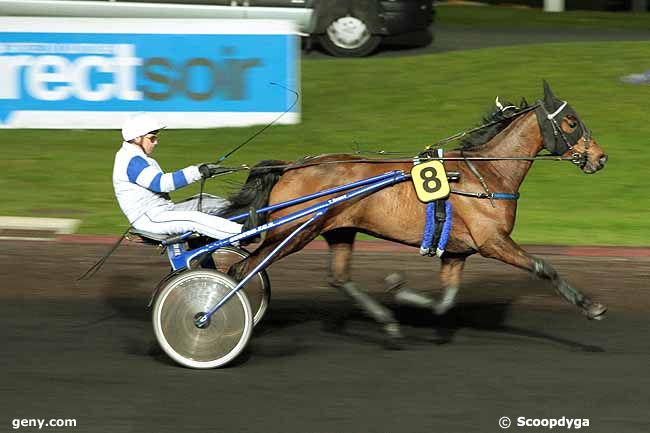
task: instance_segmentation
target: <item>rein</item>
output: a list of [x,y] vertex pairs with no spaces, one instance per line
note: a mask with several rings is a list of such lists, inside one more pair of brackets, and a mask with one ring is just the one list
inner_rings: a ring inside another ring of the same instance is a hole
[[[555,155],[547,155],[528,157],[492,157],[488,156],[474,157],[468,157],[462,156],[462,148],[460,157],[439,157],[423,155],[416,157],[410,157],[404,152],[377,151],[376,154],[385,155],[404,155],[404,158],[369,159],[365,158],[315,162],[292,163],[280,165],[272,165],[261,167],[251,167],[245,163],[238,167],[229,168],[224,174],[241,171],[250,171],[270,169],[282,169],[289,170],[311,166],[347,163],[367,163],[382,164],[432,160],[447,161],[520,161],[569,161],[576,165],[581,165],[585,159],[583,154],[575,153],[570,157]],[[426,147],[427,150],[437,146],[441,146],[453,141],[459,140],[468,135],[481,130],[518,117],[542,107],[547,114],[548,112],[542,101],[537,101],[536,103],[510,116],[488,122],[475,127],[455,134],[440,140]],[[548,118],[552,123],[554,129],[559,128],[561,137],[567,141],[553,115]],[[505,107],[500,109],[504,111],[512,107]],[[360,154],[363,152],[357,149],[356,154]],[[497,107],[501,106],[497,99]],[[235,150],[240,149],[239,145]]]
[[[405,163],[409,162],[416,163],[430,160],[445,161],[463,161],[471,172],[479,181],[485,192],[473,192],[454,190],[450,191],[455,194],[482,199],[489,199],[493,207],[495,207],[494,200],[515,200],[519,199],[519,193],[499,193],[491,192],[483,177],[472,162],[493,161],[570,161],[581,168],[585,162],[589,143],[590,133],[581,123],[586,148],[583,153],[574,152],[569,158],[559,155],[546,155],[527,157],[517,157],[465,156],[462,149],[460,149],[460,156],[437,156],[424,153],[415,157],[392,158],[370,159],[366,158],[310,162],[314,157],[308,157],[300,161],[286,164],[257,167],[251,167],[245,164],[240,167],[230,169],[222,174],[240,171],[249,171],[275,169],[282,169],[286,171],[305,167],[347,163],[367,163],[376,164]],[[567,106],[566,102],[553,112],[549,113],[544,103],[540,100],[510,116],[494,120],[455,134],[427,146],[425,152],[437,146],[441,146],[481,130],[519,117],[527,113],[540,109],[546,114],[545,119],[550,123],[555,137],[560,137],[567,148],[572,150],[573,148],[555,118]],[[400,152],[387,152],[383,150],[375,153],[382,155],[407,155]],[[496,105],[503,113],[513,106],[503,107],[497,98]],[[361,154],[361,150],[357,150],[356,154]],[[233,150],[238,150],[240,146]]]
[[287,169],[289,170],[313,166],[347,163],[370,163],[379,164],[398,163],[413,162],[414,160],[425,161],[429,160],[448,161],[498,161],[502,160],[511,161],[570,161],[576,164],[576,156],[567,157],[548,155],[529,157],[491,157],[487,156],[481,157],[430,157],[426,156],[406,158],[374,159],[369,159],[365,158],[301,163],[293,163],[278,165],[271,165],[260,167],[251,167],[244,163],[239,167],[228,168],[229,171],[224,173],[243,171],[252,171],[268,169]]
[[[489,156],[469,157],[463,156],[461,148],[461,156],[455,157],[440,157],[424,155],[416,157],[410,157],[404,152],[379,151],[374,153],[382,155],[404,155],[403,158],[368,159],[366,158],[315,162],[293,163],[283,165],[267,166],[257,168],[249,166],[245,164],[238,168],[233,168],[233,171],[272,169],[293,169],[319,165],[337,164],[344,163],[374,163],[378,164],[387,163],[397,163],[412,162],[415,160],[424,161],[428,160],[451,161],[563,161],[569,161],[576,165],[582,164],[584,156],[575,152],[570,158],[558,155],[545,155],[529,157],[493,157]],[[543,102],[539,101],[538,102],[521,110],[513,115],[489,122],[461,132],[440,140],[426,147],[427,150],[437,146],[440,146],[459,139],[478,131],[515,118],[544,106]],[[360,154],[363,152],[358,150],[354,153]],[[567,139],[562,134],[562,138]]]

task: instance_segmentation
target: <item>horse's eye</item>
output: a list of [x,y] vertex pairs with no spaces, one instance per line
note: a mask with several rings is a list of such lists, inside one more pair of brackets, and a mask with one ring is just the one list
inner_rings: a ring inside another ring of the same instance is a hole
[[577,123],[576,121],[572,119],[568,119],[568,126],[572,129],[573,129],[577,127]]

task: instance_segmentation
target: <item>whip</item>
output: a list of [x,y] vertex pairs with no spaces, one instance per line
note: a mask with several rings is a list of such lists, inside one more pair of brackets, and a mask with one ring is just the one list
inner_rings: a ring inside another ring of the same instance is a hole
[[218,164],[222,162],[234,153],[247,144],[267,129],[274,124],[287,113],[293,109],[299,99],[299,93],[280,84],[275,82],[270,82],[269,84],[281,87],[287,91],[293,93],[295,97],[295,99],[291,105],[282,113],[271,122],[262,128],[246,140],[234,148],[226,154],[218,158],[216,162]]

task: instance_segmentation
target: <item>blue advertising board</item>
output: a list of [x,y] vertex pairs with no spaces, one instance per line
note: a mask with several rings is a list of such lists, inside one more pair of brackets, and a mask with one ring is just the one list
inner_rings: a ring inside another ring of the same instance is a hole
[[[299,51],[296,31],[292,23],[283,21],[211,20],[35,18],[1,18],[0,23],[0,128],[116,128],[125,117],[134,112],[153,111],[171,127],[188,127],[241,126],[268,122],[290,107],[295,96],[284,88],[299,91],[298,55]],[[283,117],[283,123],[299,123],[299,106]]]

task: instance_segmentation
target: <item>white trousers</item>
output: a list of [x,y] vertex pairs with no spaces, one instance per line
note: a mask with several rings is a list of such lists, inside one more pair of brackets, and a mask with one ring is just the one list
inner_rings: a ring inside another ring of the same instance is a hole
[[228,205],[228,201],[221,198],[204,194],[202,201],[202,212],[198,211],[198,196],[176,204],[170,209],[158,208],[148,211],[132,224],[135,229],[162,235],[176,235],[188,232],[196,232],[214,239],[222,239],[240,233],[242,229],[242,225],[212,214],[217,212]]

